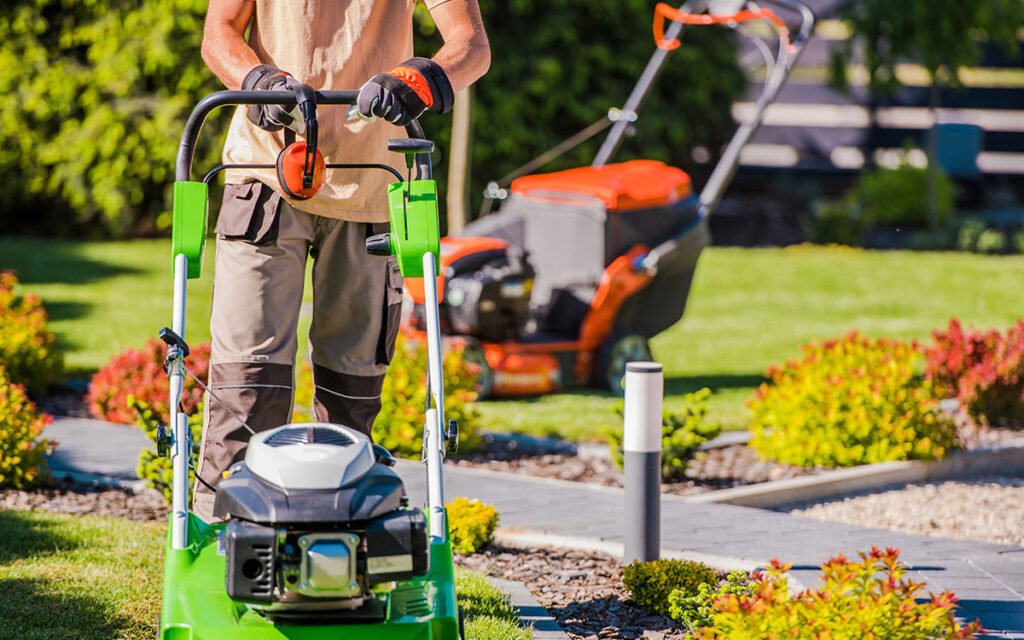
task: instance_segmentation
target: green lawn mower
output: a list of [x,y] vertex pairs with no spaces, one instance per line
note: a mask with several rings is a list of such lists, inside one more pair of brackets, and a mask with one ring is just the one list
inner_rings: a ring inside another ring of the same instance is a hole
[[373,254],[396,254],[404,277],[438,275],[438,209],[429,153],[433,148],[416,122],[407,127],[408,139],[390,140],[389,149],[407,155],[408,177],[385,165],[325,164],[316,144],[316,104],[354,104],[356,91],[318,92],[304,86],[293,91],[222,91],[206,97],[193,109],[182,138],[177,159],[173,215],[174,302],[172,328],[159,332],[169,348],[166,366],[170,382],[170,428],[159,430],[158,446],[173,462],[173,495],[158,638],[165,640],[354,640],[374,638],[455,640],[464,636],[455,594],[453,561],[444,505],[442,465],[446,452],[458,444],[458,425],[445,423],[442,358],[435,277],[424,278],[428,301],[428,389],[423,456],[429,482],[426,508],[411,507],[391,454],[364,435],[345,426],[321,423],[290,424],[252,435],[244,460],[232,466],[217,488],[214,514],[224,522],[211,525],[189,512],[189,481],[193,453],[187,416],[179,409],[189,351],[184,328],[187,280],[200,275],[207,230],[208,184],[221,171],[238,165],[216,167],[201,180],[191,180],[191,165],[198,134],[208,114],[220,106],[251,104],[298,105],[305,120],[305,141],[292,142],[274,165],[246,165],[256,168],[276,168],[285,188],[298,193],[315,188],[325,170],[352,168],[388,170],[398,178],[388,191],[392,233],[369,238],[366,249]]

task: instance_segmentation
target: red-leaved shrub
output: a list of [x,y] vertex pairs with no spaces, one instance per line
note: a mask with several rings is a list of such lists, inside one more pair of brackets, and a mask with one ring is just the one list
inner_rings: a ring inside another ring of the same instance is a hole
[[1024,320],[1019,321],[1004,332],[996,330],[980,331],[965,331],[957,319],[952,319],[947,330],[933,332],[933,344],[925,348],[926,374],[946,395],[957,398],[973,418],[993,424],[1012,424],[1022,426],[1024,419]]
[[[127,349],[112,358],[108,364],[94,375],[90,383],[87,399],[90,412],[96,418],[122,424],[136,424],[136,413],[129,405],[129,396],[146,405],[166,423],[169,412],[169,381],[162,367],[168,347],[159,339],[151,339],[140,349]],[[191,346],[191,353],[187,360],[188,368],[206,384],[207,380],[210,354],[210,347],[208,343]],[[181,403],[184,411],[190,414],[196,411],[202,400],[203,393],[197,382],[187,377]]]

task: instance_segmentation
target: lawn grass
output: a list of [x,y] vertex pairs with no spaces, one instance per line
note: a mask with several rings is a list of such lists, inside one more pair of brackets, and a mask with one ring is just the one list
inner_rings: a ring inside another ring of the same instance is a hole
[[[708,386],[716,392],[710,404],[711,418],[730,430],[746,427],[745,403],[768,365],[799,355],[799,346],[807,341],[838,336],[857,328],[869,335],[921,340],[954,316],[980,327],[1004,326],[1024,315],[1024,299],[1016,293],[1024,279],[1024,257],[994,257],[955,253],[884,252],[822,247],[797,247],[785,249],[709,249],[701,258],[684,320],[652,341],[653,353],[665,366],[667,408],[681,406],[683,393]],[[5,239],[0,240],[0,268],[15,268],[27,288],[42,294],[72,371],[86,373],[97,368],[125,346],[138,345],[170,321],[171,280],[168,240],[153,240],[118,243],[80,243],[47,240]],[[604,431],[619,425],[614,409],[620,400],[596,391],[582,390],[540,398],[479,403],[485,429],[512,431],[602,441]],[[207,341],[213,242],[203,279],[190,282],[189,341]]]
[[[138,523],[120,519],[0,510],[0,638],[27,640],[151,640],[155,636],[161,598],[163,556],[166,540],[166,527],[161,523]],[[518,618],[503,594],[480,575],[457,568],[456,577],[459,604],[465,613],[467,636],[476,640],[528,640],[531,632],[518,627]]]
[[0,637],[24,640],[153,640],[159,611],[165,529],[161,524],[132,522],[124,520],[0,510],[0,614]]

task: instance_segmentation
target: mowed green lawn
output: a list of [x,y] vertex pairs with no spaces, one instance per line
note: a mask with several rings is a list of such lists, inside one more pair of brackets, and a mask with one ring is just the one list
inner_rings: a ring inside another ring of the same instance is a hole
[[[768,365],[799,355],[799,345],[813,339],[828,339],[858,328],[867,335],[923,339],[954,316],[980,327],[1004,326],[1024,315],[1024,298],[1018,293],[1024,278],[1024,257],[991,257],[952,253],[875,252],[841,248],[797,247],[786,249],[708,249],[701,259],[686,314],[680,323],[653,341],[654,354],[666,367],[667,406],[678,406],[684,393],[706,386],[713,388],[712,417],[731,430],[745,427],[745,403]],[[27,289],[42,294],[72,371],[87,372],[100,367],[110,356],[126,346],[137,345],[170,321],[170,245],[164,240],[111,243],[76,243],[44,240],[0,239],[0,268],[15,268]],[[479,402],[485,428],[601,440],[603,431],[619,424],[614,409],[620,400],[596,391],[586,390],[534,399]],[[213,257],[211,251],[203,279],[190,282],[189,339],[195,341],[208,340],[208,319]]]
[[[728,429],[746,428],[746,402],[767,366],[800,355],[800,344],[840,336],[856,328],[869,335],[923,340],[954,316],[980,327],[1004,326],[1024,316],[1024,297],[1019,293],[1024,279],[1024,257],[992,257],[953,253],[882,252],[822,247],[796,247],[785,249],[708,249],[701,258],[684,320],[652,341],[653,356],[665,366],[667,406],[678,405],[682,394],[708,385],[714,392],[710,415]],[[577,392],[524,401],[480,403],[488,428],[566,435],[580,439],[602,439],[602,430],[621,425],[614,412],[619,400],[594,392]]]
[[[26,640],[150,640],[154,638],[161,604],[162,564],[166,540],[165,524],[89,516],[75,516],[0,509],[0,638]],[[502,594],[482,576],[457,567],[456,582],[459,604],[465,615],[467,636],[479,640],[529,640],[530,632],[519,627],[517,614]]]

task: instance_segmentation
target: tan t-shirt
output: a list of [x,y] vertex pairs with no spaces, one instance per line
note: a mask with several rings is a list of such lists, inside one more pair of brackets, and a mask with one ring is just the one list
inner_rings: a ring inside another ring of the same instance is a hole
[[[412,56],[412,14],[417,0],[255,0],[256,9],[248,40],[262,62],[289,72],[300,81],[323,90],[358,90],[371,76],[390,69]],[[404,158],[386,149],[388,138],[404,137],[405,130],[380,120],[370,123],[358,119],[347,121],[348,106],[322,106],[318,106],[319,146],[328,162],[384,163],[406,172]],[[327,172],[326,184],[317,196],[305,201],[289,200],[295,208],[328,217],[363,222],[382,222],[388,220],[386,190],[395,177],[381,170],[333,170]],[[225,143],[223,158],[224,163],[273,164],[284,145],[284,134],[264,132],[247,119],[245,107],[238,108],[234,114]],[[241,169],[227,171],[226,182],[235,184],[259,180],[280,191],[275,170]],[[441,4],[446,0],[423,0],[428,9]]]

